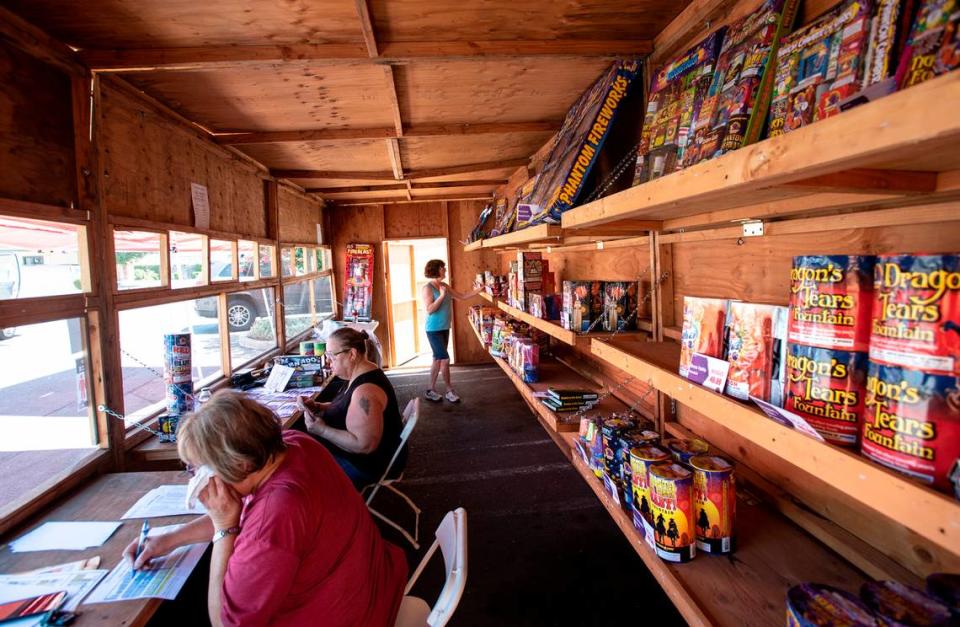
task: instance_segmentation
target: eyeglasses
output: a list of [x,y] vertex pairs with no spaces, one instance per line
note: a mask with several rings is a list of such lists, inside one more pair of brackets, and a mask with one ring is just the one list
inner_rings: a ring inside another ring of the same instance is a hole
[[346,352],[348,352],[352,349],[348,348],[339,351],[327,353],[334,357]]
[[188,476],[193,477],[197,471],[197,467],[189,464],[185,464],[184,471]]

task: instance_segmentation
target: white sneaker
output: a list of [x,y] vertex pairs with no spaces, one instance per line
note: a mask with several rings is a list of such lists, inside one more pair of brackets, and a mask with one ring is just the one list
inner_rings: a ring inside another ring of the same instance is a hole
[[447,400],[452,403],[459,403],[461,399],[455,392],[451,391],[447,391],[444,397]]
[[441,397],[438,393],[433,390],[429,390],[424,393],[424,397],[428,400],[435,402],[441,401],[443,397]]

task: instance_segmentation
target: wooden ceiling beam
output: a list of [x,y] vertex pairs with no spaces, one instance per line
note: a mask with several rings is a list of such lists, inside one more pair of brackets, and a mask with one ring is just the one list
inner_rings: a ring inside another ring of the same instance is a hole
[[282,45],[206,46],[171,48],[119,49],[89,49],[80,51],[80,56],[90,69],[100,72],[144,72],[170,70],[198,70],[246,67],[252,64],[270,65],[281,62],[309,62],[313,64],[364,64],[403,65],[418,60],[454,60],[553,57],[567,58],[588,57],[608,58],[649,54],[653,48],[651,40],[558,40],[453,41],[423,42],[380,42],[377,48],[380,56],[371,57],[367,42],[311,44],[307,43]]
[[436,196],[413,198],[411,201],[403,197],[354,200],[342,201],[334,201],[335,206],[339,207],[344,206],[369,205],[372,204],[402,204],[414,202],[457,201],[471,201],[475,200],[488,201],[492,198],[492,195],[485,195],[453,194],[451,195],[440,195]]
[[0,40],[5,40],[28,53],[32,56],[65,71],[70,75],[86,77],[91,73],[80,61],[74,50],[50,36],[45,32],[20,17],[4,7],[0,6]]
[[[351,141],[373,139],[386,139],[399,137],[395,127],[321,129],[282,131],[228,131],[218,132],[214,137],[220,145],[231,145],[323,141]],[[424,124],[404,128],[403,137],[430,137],[493,134],[507,134],[527,132],[553,132],[559,129],[562,123],[550,121],[533,121],[529,122],[485,123],[456,123]]]
[[363,186],[341,187],[307,188],[307,193],[331,194],[399,190],[407,189],[409,183],[410,188],[414,190],[471,187],[483,187],[500,185],[506,181],[502,179],[486,179],[437,182],[417,182],[408,180],[403,183],[372,184]]
[[404,179],[404,172],[400,154],[399,142],[396,138],[385,140],[387,145],[388,154],[393,171],[394,178],[399,181]]
[[355,0],[356,10],[361,23],[361,30],[368,54],[371,59],[379,56],[378,48],[373,25],[370,15],[369,8],[366,0]]
[[[300,179],[366,180],[389,182],[395,182],[394,173],[390,171],[340,171],[297,169],[276,169],[271,171],[271,175],[277,178]],[[478,163],[410,171],[404,172],[404,177],[412,180],[441,177],[452,175],[522,167],[527,165],[527,158]]]

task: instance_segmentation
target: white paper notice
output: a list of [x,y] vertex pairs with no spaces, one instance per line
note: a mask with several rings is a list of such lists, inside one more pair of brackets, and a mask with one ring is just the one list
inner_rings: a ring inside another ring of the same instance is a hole
[[282,392],[286,387],[294,372],[294,368],[281,365],[275,365],[272,369],[267,381],[263,388],[269,392]]
[[81,550],[92,547],[100,546],[112,535],[121,524],[120,522],[48,522],[15,540],[10,544],[12,552],[22,552],[52,550]]
[[195,223],[195,228],[206,229],[210,229],[210,207],[207,187],[196,183],[191,183],[191,192]]
[[323,245],[323,233],[322,224],[318,223],[316,224],[317,240],[317,245]]
[[146,518],[207,513],[204,506],[198,502],[194,508],[187,508],[185,503],[186,499],[187,484],[180,485],[166,485],[155,488],[143,496],[123,515],[121,519]]
[[[67,591],[67,595],[63,609],[70,611],[75,610],[86,596],[107,574],[108,570],[75,570],[75,571],[46,574],[26,574],[0,575],[0,603],[8,602],[54,592]],[[18,626],[41,624],[44,617],[40,616],[9,624]]]
[[[152,560],[149,568],[145,568],[134,572],[126,559],[122,559],[96,589],[86,599],[85,603],[100,603],[149,598],[175,599],[192,571],[203,555],[209,543],[199,543],[178,548],[166,556]],[[179,527],[175,525],[153,529],[149,535],[161,535]]]
[[751,396],[750,398],[768,417],[782,425],[799,431],[822,442],[824,441],[823,437],[801,416],[782,408],[776,406]]

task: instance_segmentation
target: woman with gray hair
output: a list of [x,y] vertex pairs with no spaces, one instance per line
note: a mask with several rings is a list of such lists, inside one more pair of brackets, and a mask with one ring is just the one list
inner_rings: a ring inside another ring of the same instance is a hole
[[202,466],[213,475],[198,495],[208,513],[170,533],[148,538],[138,558],[135,541],[126,548],[125,555],[138,568],[148,568],[150,560],[184,545],[213,540],[207,611],[212,625],[367,625],[386,626],[394,624],[408,573],[403,551],[383,539],[358,493],[324,447],[305,434],[294,431],[283,432],[272,411],[235,392],[219,392],[195,414],[185,418],[178,429],[178,453],[191,475]]

